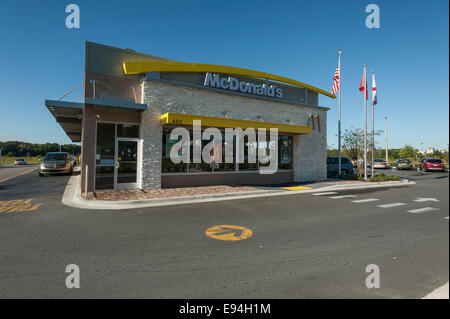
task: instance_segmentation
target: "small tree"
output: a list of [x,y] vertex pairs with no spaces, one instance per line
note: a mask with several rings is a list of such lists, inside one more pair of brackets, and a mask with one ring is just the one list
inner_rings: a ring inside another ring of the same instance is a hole
[[[350,129],[346,129],[343,136],[343,147],[345,151],[349,156],[354,159],[359,159],[363,158],[364,154],[364,131],[359,128],[354,128]],[[371,136],[368,132],[367,137],[367,154],[368,162],[370,162],[371,154]],[[364,170],[364,165],[360,165],[359,160],[358,163],[357,172],[358,176],[362,176],[363,168]],[[379,136],[383,131],[379,130],[375,132],[375,136]],[[376,150],[376,141],[374,146]]]
[[413,147],[409,145],[405,145],[404,147],[399,150],[399,157],[402,158],[414,159],[417,153],[417,150],[413,148]]

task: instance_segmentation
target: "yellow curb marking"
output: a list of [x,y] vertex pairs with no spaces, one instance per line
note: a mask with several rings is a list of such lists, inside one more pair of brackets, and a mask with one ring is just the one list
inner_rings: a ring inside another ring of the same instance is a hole
[[219,240],[232,241],[244,240],[252,236],[253,232],[249,229],[245,227],[241,226],[231,225],[217,225],[209,228],[204,232],[208,237]]
[[281,187],[282,189],[291,190],[308,190],[313,189],[309,187],[299,186],[292,186],[290,187]]
[[27,174],[38,169],[39,168],[34,168],[30,170],[16,175],[0,180],[0,183],[3,182],[10,180],[19,176]]
[[19,199],[21,200],[0,201],[0,213],[4,213],[23,212],[34,211],[38,209],[42,204],[42,203],[33,204],[31,199],[25,199],[27,200]]

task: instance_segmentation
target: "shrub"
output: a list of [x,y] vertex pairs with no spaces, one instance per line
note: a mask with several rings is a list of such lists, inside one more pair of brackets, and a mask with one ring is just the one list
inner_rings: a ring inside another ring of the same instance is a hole
[[377,175],[368,179],[369,182],[377,182],[394,181],[398,181],[402,179],[400,176],[389,176],[382,174],[378,175]]

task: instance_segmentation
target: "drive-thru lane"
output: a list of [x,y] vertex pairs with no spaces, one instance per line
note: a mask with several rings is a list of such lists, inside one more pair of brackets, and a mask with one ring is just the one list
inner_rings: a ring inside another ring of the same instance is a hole
[[[67,176],[38,177],[36,172],[20,176],[0,184],[0,201],[29,199],[42,204],[38,209],[28,212],[0,213],[0,297],[87,297],[202,298],[334,298],[338,297],[367,298],[420,298],[448,281],[449,257],[448,214],[448,174],[407,172],[418,184],[402,188],[338,191],[334,194],[319,196],[302,194],[119,211],[80,210],[62,205],[60,201],[68,180]],[[251,230],[252,235],[236,241],[219,240],[204,234],[209,228],[223,224],[223,235],[229,236],[230,224]],[[81,271],[81,288],[68,290],[65,285],[65,269],[68,264],[77,264]],[[381,289],[367,289],[365,285],[366,274],[365,269],[368,264],[378,264],[381,274]],[[437,210],[421,214],[412,214],[407,211],[424,207],[433,207]],[[431,202],[417,202],[416,198],[437,198]],[[376,198],[374,202],[356,203],[351,201]],[[398,202],[406,205],[388,207],[377,206]]]

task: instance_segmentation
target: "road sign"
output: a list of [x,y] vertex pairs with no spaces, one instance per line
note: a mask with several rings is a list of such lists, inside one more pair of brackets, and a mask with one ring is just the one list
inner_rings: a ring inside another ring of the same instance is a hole
[[251,230],[247,228],[242,226],[230,225],[218,225],[208,228],[204,233],[209,237],[215,239],[229,241],[237,241],[246,239],[252,236],[253,234]]

